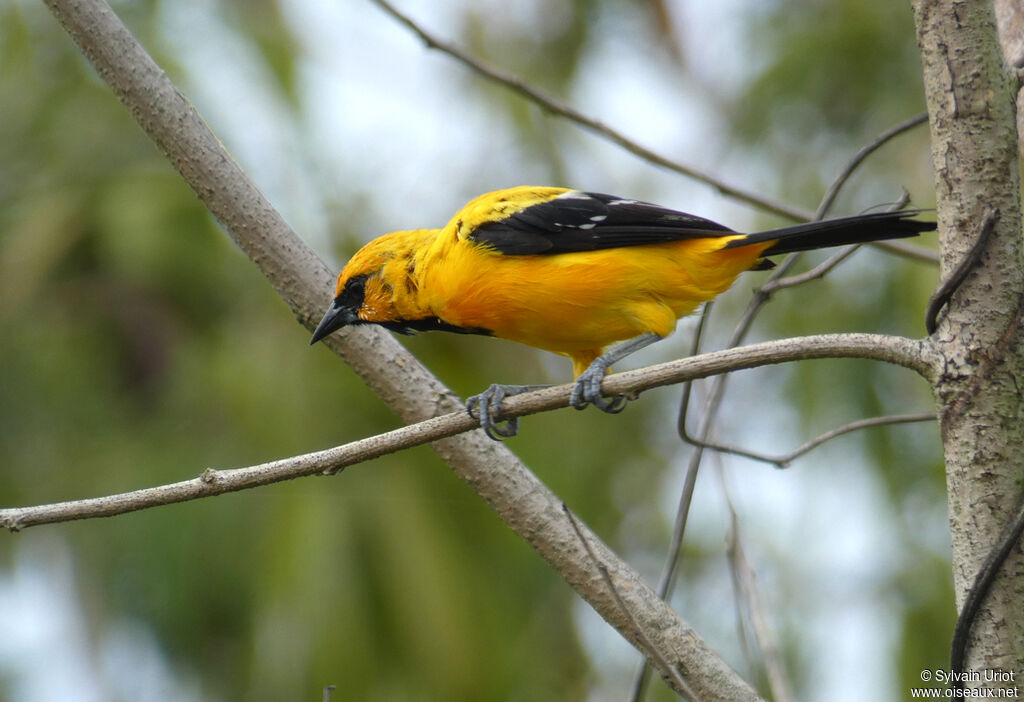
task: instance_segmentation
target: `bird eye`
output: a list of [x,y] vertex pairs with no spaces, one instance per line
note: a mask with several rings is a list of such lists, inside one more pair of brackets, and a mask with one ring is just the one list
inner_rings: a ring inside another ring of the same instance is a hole
[[357,275],[349,279],[345,284],[337,299],[344,307],[351,309],[358,309],[364,301],[367,275]]
[[363,275],[353,276],[346,284],[345,291],[360,292],[364,290],[367,276]]

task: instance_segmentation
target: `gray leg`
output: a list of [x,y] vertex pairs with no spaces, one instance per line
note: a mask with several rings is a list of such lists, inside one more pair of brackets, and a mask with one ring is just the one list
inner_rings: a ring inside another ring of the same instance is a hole
[[602,396],[601,385],[609,367],[633,353],[654,343],[662,338],[651,331],[613,347],[595,359],[590,365],[577,379],[570,398],[570,404],[577,409],[582,409],[591,404],[605,412],[612,413],[620,412],[625,406],[626,398],[619,396],[612,398]]

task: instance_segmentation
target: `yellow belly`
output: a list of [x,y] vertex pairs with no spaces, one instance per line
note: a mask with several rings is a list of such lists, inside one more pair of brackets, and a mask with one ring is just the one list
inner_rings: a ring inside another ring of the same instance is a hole
[[676,320],[727,289],[740,273],[750,268],[764,246],[721,249],[727,239],[705,238],[651,245],[542,256],[505,256],[467,243],[453,247],[430,268],[431,276],[421,284],[421,292],[427,292],[427,304],[441,319],[458,326],[489,329],[496,336],[575,357],[595,352],[616,341],[651,332],[663,337],[674,331]]

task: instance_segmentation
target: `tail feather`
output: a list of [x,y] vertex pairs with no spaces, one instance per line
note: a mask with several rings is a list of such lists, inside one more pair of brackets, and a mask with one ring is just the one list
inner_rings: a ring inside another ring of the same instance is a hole
[[911,219],[925,210],[905,210],[901,211],[874,213],[812,222],[749,234],[728,244],[726,248],[743,246],[771,241],[776,241],[763,252],[761,256],[769,256],[793,252],[915,236],[922,232],[931,231],[936,228],[936,223]]

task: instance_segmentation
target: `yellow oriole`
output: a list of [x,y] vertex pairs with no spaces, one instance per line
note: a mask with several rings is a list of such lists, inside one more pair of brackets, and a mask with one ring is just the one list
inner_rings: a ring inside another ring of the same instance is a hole
[[[469,202],[442,228],[392,232],[373,240],[358,251],[344,267],[337,280],[336,297],[312,336],[311,345],[345,325],[373,323],[401,333],[434,330],[487,335],[519,342],[570,357],[577,382],[570,402],[579,409],[591,403],[609,412],[619,411],[625,401],[601,397],[600,384],[610,365],[634,351],[672,333],[678,319],[720,294],[744,271],[773,267],[764,256],[913,235],[936,228],[935,224],[911,219],[917,212],[886,212],[813,222],[745,235],[706,219],[632,199],[556,187],[523,186],[487,193]],[[512,436],[516,429],[514,421],[500,427],[497,411],[504,396],[524,388],[496,385],[468,402],[470,412],[478,404],[481,425],[490,436]],[[609,343],[632,339],[606,352]]]

